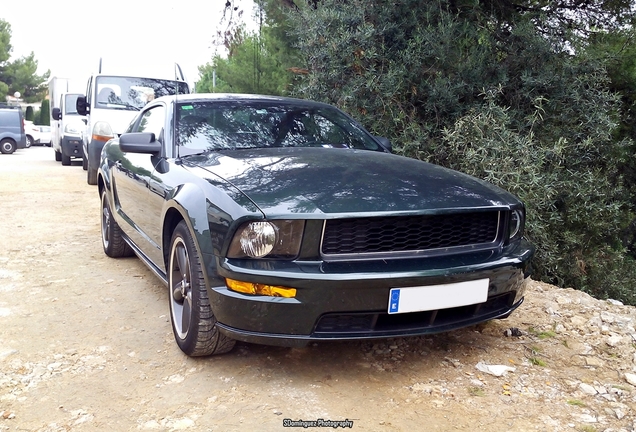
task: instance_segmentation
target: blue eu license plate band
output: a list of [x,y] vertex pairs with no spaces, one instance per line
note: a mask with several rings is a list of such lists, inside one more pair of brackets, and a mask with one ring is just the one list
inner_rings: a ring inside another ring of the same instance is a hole
[[389,298],[388,313],[392,314],[444,309],[475,304],[482,303],[487,300],[488,294],[489,279],[481,279],[479,280],[469,281],[449,284],[415,287],[401,288],[391,288]]

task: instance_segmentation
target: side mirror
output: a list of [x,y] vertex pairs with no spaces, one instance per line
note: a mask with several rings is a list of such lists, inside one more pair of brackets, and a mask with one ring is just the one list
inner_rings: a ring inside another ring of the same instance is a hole
[[60,108],[53,108],[52,111],[52,118],[55,120],[61,120],[62,116]]
[[383,137],[375,137],[375,138],[382,147],[389,152],[392,152],[392,145],[391,141],[387,138]]
[[148,154],[157,155],[161,153],[162,147],[161,142],[157,141],[154,133],[136,132],[125,133],[120,136],[119,141],[119,147],[124,152]]
[[79,96],[76,101],[76,110],[78,114],[83,116],[88,114],[90,110],[90,109],[86,101],[86,97],[84,96]]

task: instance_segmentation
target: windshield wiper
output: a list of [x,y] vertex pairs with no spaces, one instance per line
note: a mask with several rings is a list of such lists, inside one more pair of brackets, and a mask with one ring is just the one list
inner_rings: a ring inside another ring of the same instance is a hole
[[141,110],[141,108],[127,103],[122,102],[120,103],[106,102],[108,103],[105,103],[107,107],[121,107],[124,109],[139,111]]

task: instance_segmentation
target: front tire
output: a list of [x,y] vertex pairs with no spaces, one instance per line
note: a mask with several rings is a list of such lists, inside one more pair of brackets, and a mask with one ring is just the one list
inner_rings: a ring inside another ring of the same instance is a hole
[[181,221],[174,230],[171,241],[167,276],[168,278],[170,309],[172,326],[176,342],[182,351],[189,356],[201,356],[226,353],[234,347],[235,341],[220,333],[216,325],[216,319],[212,311],[202,270],[202,265],[191,234],[185,222]]
[[0,142],[0,152],[3,154],[10,154],[14,153],[17,147],[17,144],[13,141],[7,138],[1,141]]
[[97,183],[97,171],[96,169],[91,167],[90,162],[88,162],[87,165],[87,183],[90,185],[96,185]]
[[107,196],[107,192],[105,188],[102,192],[101,200],[102,206],[101,225],[102,243],[105,254],[110,257],[115,258],[124,257],[133,255],[133,251],[123,238],[121,229],[113,217]]

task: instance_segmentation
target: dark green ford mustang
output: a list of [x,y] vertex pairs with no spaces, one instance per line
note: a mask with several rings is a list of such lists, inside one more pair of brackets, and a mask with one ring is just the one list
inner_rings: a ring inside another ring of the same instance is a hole
[[523,237],[525,213],[523,204],[511,194],[475,178],[430,164],[390,154],[390,142],[372,136],[351,118],[330,105],[286,98],[243,95],[188,95],[160,98],[145,106],[123,135],[108,142],[103,151],[98,180],[102,206],[102,237],[105,254],[114,257],[137,254],[168,286],[172,325],[178,346],[190,356],[228,352],[237,340],[267,344],[297,346],[319,340],[365,339],[417,335],[446,331],[509,315],[522,302],[534,249]]

